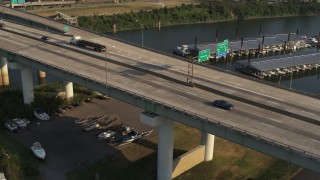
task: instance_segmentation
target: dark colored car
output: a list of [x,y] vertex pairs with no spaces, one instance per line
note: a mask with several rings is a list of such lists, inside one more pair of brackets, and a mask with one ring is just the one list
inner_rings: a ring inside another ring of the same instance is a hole
[[47,36],[42,36],[41,39],[44,40],[48,40],[51,39]]
[[223,100],[215,100],[213,103],[214,106],[217,107],[222,108],[228,110],[234,109],[234,105],[233,105],[227,101]]
[[0,28],[5,28],[5,24],[2,22],[0,22]]

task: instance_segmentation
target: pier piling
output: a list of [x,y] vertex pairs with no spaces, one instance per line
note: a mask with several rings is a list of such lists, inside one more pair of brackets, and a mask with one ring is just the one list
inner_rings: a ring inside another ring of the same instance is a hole
[[238,40],[238,27],[236,30],[236,40]]
[[216,39],[215,39],[217,43],[218,41],[218,30],[216,30],[216,37],[215,35]]
[[261,33],[262,28],[260,24],[259,31],[259,35],[260,37]]

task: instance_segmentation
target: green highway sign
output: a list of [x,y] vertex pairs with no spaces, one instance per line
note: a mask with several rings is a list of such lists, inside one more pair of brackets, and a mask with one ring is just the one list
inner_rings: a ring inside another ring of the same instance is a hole
[[69,27],[68,26],[64,26],[64,30],[66,33],[69,29]]
[[210,54],[210,49],[206,49],[206,50],[199,51],[198,58],[198,62],[201,62],[209,60]]
[[217,51],[216,55],[217,57],[224,56],[228,53],[228,39],[227,39],[225,40],[223,41],[225,42],[218,43],[217,46]]

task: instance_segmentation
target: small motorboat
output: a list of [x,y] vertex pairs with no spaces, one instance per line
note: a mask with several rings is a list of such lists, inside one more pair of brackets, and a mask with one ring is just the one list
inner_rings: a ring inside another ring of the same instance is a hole
[[11,120],[16,123],[19,128],[24,128],[28,125],[27,124],[24,120],[19,118],[16,118]]
[[117,140],[117,144],[120,145],[122,145],[130,143],[135,141],[139,139],[140,138],[141,138],[140,134],[137,132],[133,130],[131,130],[128,134],[124,136]]
[[4,124],[5,128],[6,128],[10,131],[16,131],[17,129],[18,128],[16,123],[10,119],[8,119],[4,121]]
[[153,131],[153,129],[151,130],[140,133],[141,138],[142,137],[146,137],[150,135]]
[[98,138],[101,139],[106,139],[114,137],[116,133],[113,131],[108,130],[108,131],[103,132],[98,135]]
[[25,118],[22,118],[21,121],[22,121],[26,124],[28,125],[30,122],[31,121]]
[[31,149],[35,156],[39,158],[40,159],[44,160],[46,156],[46,154],[45,150],[44,150],[39,142],[34,142],[32,146],[31,145]]
[[41,108],[37,108],[34,110],[34,114],[38,119],[43,120],[49,120],[50,118],[48,114],[42,109]]
[[101,126],[97,123],[93,123],[88,125],[87,125],[83,127],[83,131],[90,131],[95,129]]

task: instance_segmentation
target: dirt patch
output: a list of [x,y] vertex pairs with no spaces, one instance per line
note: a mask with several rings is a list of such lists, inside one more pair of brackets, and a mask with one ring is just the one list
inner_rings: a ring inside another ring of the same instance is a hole
[[175,1],[171,0],[163,1],[140,1],[142,0],[124,2],[124,3],[115,4],[111,1],[95,0],[88,0],[84,1],[79,1],[79,3],[74,4],[73,7],[55,8],[47,8],[36,10],[29,11],[37,15],[48,16],[56,15],[56,11],[59,11],[68,15],[79,16],[105,15],[110,15],[120,13],[124,13],[132,11],[149,10],[159,8],[163,8],[164,6],[169,7],[173,7],[178,6],[182,4],[189,4],[196,1],[180,1],[182,0]]

